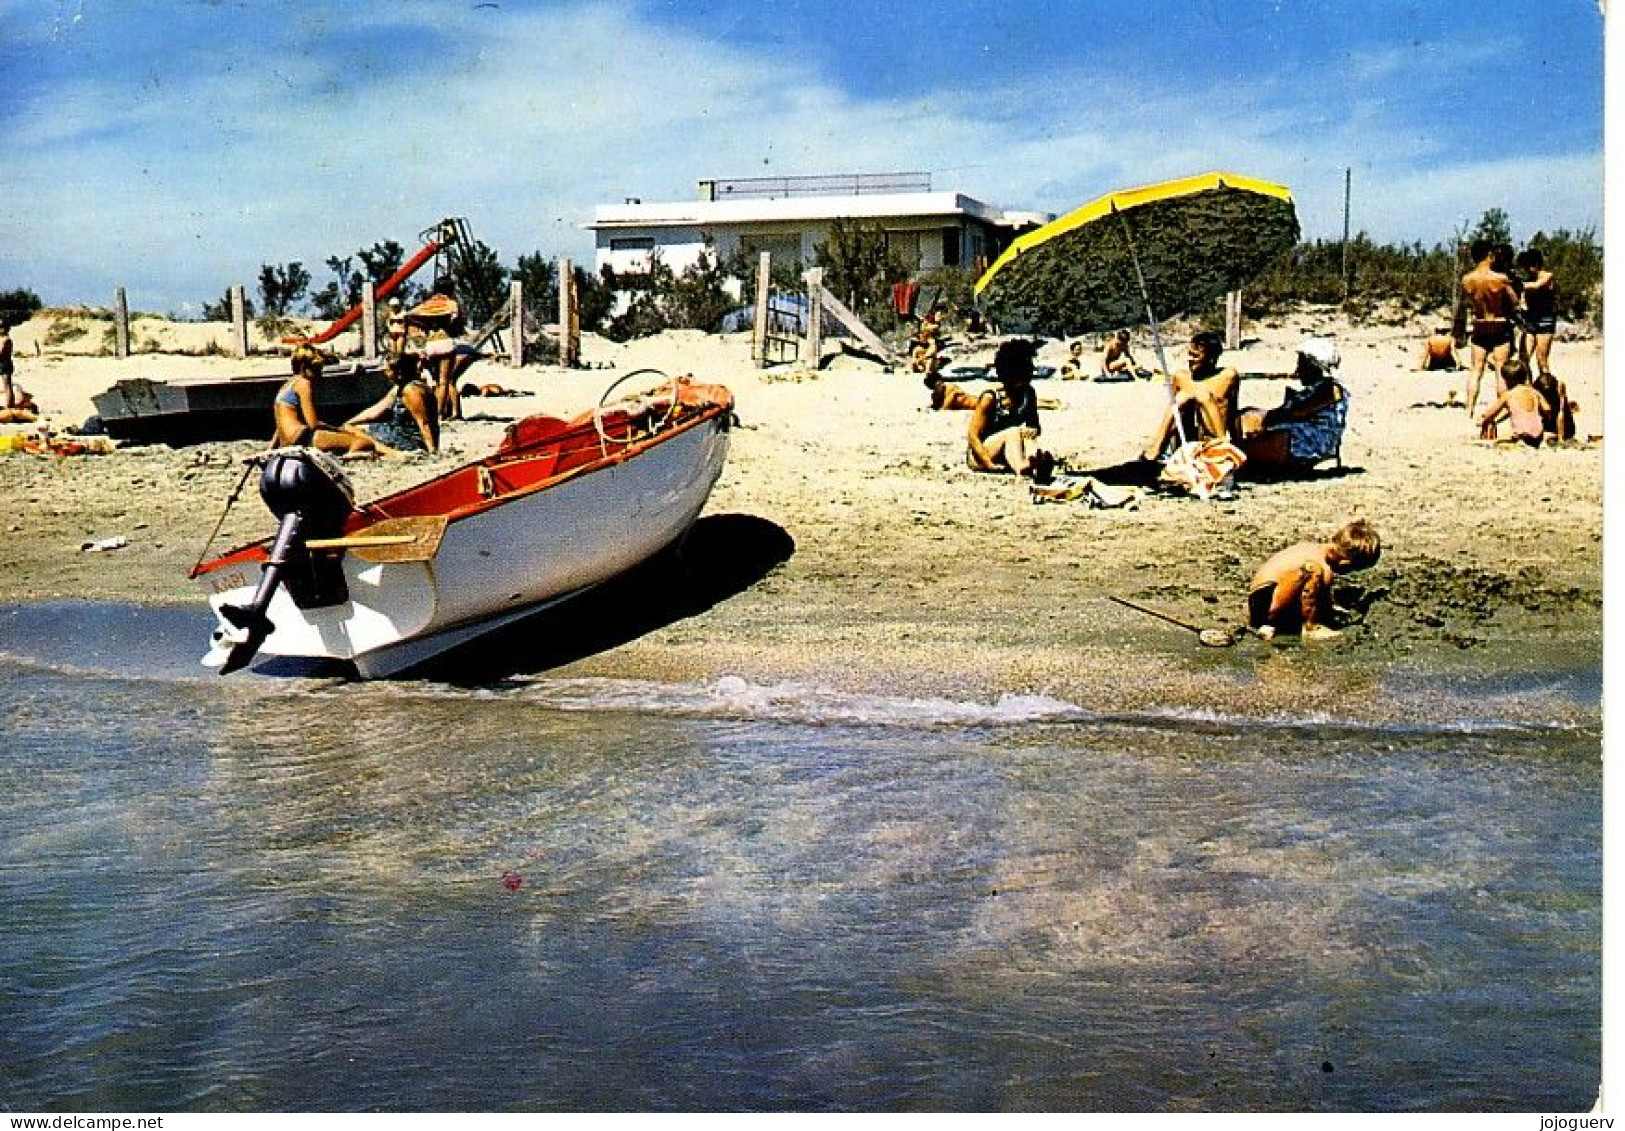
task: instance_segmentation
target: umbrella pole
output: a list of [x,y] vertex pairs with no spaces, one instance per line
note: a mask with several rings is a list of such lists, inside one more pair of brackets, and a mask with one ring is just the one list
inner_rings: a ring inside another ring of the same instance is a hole
[[1172,375],[1168,367],[1158,321],[1150,299],[1148,287],[1136,251],[1131,229],[1123,211],[1114,205],[1112,209],[1122,224],[1130,257],[1145,306],[1148,322],[1153,338],[1153,343],[1161,371],[1168,382],[1168,394],[1177,436],[1181,447],[1187,442],[1173,389]]
[[[1173,377],[1167,365],[1159,327],[1151,301],[1147,284],[1136,251],[1131,230],[1124,212],[1116,208],[1115,203],[1112,208],[1122,223],[1130,256],[1145,305],[1148,321],[1152,332],[1155,351],[1162,370],[1168,382],[1169,407],[1181,451],[1185,448],[1187,440],[1174,388]],[[1197,496],[1205,502],[1210,496],[1198,477],[1194,485]]]

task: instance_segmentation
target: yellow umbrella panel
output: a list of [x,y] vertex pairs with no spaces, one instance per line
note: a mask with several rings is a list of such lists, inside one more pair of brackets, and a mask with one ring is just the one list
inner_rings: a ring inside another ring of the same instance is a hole
[[1119,328],[1196,311],[1241,286],[1299,240],[1300,231],[1291,194],[1285,187],[1228,173],[1216,172],[1103,196],[1016,240],[976,283],[976,292],[987,314],[1004,329],[1062,337]]

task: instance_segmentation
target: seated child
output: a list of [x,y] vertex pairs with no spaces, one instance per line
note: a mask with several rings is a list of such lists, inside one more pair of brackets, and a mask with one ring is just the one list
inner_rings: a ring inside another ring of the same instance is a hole
[[1578,410],[1577,404],[1568,397],[1565,384],[1549,372],[1539,374],[1531,383],[1531,387],[1544,399],[1547,407],[1542,413],[1542,423],[1544,431],[1551,439],[1559,441],[1573,440],[1575,433],[1574,417]]
[[1545,430],[1545,418],[1556,409],[1528,383],[1529,375],[1528,367],[1519,359],[1511,358],[1503,366],[1500,374],[1507,388],[1480,418],[1480,439],[1498,441],[1498,423],[1504,416],[1510,424],[1510,440],[1520,441],[1531,447],[1539,447],[1543,441]]
[[1266,640],[1280,633],[1300,633],[1305,640],[1331,639],[1342,635],[1328,623],[1337,609],[1332,600],[1332,586],[1335,576],[1374,565],[1381,554],[1380,536],[1367,520],[1361,519],[1346,524],[1326,542],[1301,542],[1278,552],[1260,566],[1250,581],[1247,601],[1249,626]]
[[941,316],[937,308],[935,306],[920,317],[918,327],[911,348],[911,367],[915,372],[926,373],[932,370],[941,348]]

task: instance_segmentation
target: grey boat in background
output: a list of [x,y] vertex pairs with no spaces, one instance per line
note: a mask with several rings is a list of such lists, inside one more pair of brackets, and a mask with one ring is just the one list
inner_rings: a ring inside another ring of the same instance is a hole
[[[181,378],[169,381],[140,378],[123,380],[91,398],[106,434],[114,439],[137,443],[162,443],[177,447],[212,440],[269,439],[274,431],[272,403],[279,388],[289,379],[287,373],[216,378]],[[341,421],[377,401],[390,387],[382,362],[347,361],[325,367],[320,388],[320,406],[325,420]]]

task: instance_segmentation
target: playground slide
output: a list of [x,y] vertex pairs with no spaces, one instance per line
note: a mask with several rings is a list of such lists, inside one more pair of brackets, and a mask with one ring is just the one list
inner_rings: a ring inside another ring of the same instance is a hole
[[[378,285],[375,290],[375,298],[381,300],[385,298],[413,274],[442,247],[442,241],[432,241],[427,244],[397,271]],[[283,339],[285,344],[319,344],[327,342],[353,325],[361,316],[363,308],[361,304],[357,304],[320,333],[307,337],[290,336]]]

